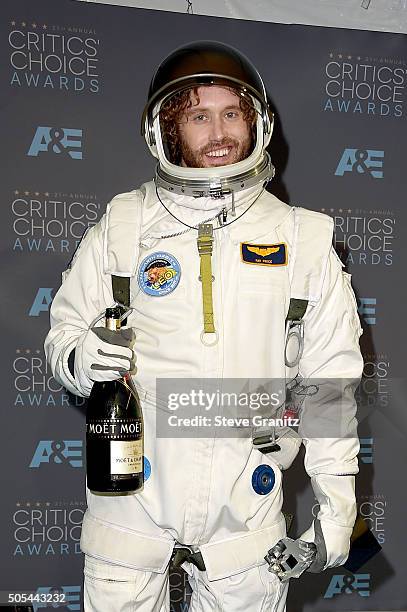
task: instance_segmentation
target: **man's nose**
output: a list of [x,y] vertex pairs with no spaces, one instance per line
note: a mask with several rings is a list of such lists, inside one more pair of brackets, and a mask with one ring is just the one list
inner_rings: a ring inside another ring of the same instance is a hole
[[212,117],[211,126],[211,140],[215,140],[216,141],[221,140],[224,138],[225,134],[225,127],[222,116],[214,116]]

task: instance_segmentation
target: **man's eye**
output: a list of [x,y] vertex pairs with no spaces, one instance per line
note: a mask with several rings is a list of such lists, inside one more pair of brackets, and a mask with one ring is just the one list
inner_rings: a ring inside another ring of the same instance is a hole
[[238,112],[234,111],[230,111],[226,113],[226,117],[229,119],[233,119],[238,117],[239,116]]
[[205,120],[207,118],[206,115],[202,114],[198,114],[200,115],[196,115],[193,117],[193,121],[201,122]]

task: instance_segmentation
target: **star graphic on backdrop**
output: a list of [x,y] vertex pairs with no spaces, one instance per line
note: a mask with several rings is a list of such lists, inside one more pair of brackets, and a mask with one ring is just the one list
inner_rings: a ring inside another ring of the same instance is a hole
[[20,507],[21,505],[18,501],[16,504],[17,507]]
[[347,57],[348,60],[351,60],[352,58],[351,54],[350,56],[349,54]]
[[332,208],[331,207],[330,212],[334,212],[334,208]]
[[14,26],[16,25],[16,22],[15,21],[11,21],[11,25]]
[[339,212],[342,213],[343,211],[342,207],[341,209],[340,207]]
[[357,59],[359,62],[361,60],[361,56],[358,56]]
[[19,195],[19,191],[17,190],[15,190],[14,193],[15,195]]
[[26,191],[24,192],[25,196],[29,196],[30,192],[28,191]]
[[47,29],[47,25],[45,24],[44,23],[42,27],[44,30]]
[[40,195],[39,192],[35,192],[35,196],[38,197]]
[[350,209],[349,208],[347,212],[350,213],[353,211]]
[[332,58],[333,58],[333,53],[331,53],[333,52],[329,53],[329,57]]
[[24,27],[26,26],[26,22],[22,22],[21,24],[23,28]]
[[341,54],[339,54],[338,57],[340,59],[342,59],[343,55]]
[[20,349],[16,349],[16,353],[19,354],[21,352]]
[[32,28],[35,29],[37,28],[37,24],[36,23],[32,23]]
[[30,352],[30,349],[26,349],[25,352],[26,354],[30,354],[31,350]]
[[50,193],[49,195],[49,192],[45,192],[45,194],[43,194],[47,197],[49,197]]

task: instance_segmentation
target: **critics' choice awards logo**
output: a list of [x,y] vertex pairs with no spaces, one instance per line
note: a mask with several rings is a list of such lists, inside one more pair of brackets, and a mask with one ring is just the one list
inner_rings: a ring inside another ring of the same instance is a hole
[[54,192],[16,189],[12,194],[9,206],[11,214],[13,250],[18,251],[44,252],[73,254],[80,242],[85,231],[97,223],[102,213],[100,204],[96,201],[97,197],[93,194]]
[[13,20],[10,24],[10,31],[8,35],[9,57],[9,82],[11,86],[23,88],[38,88],[50,90],[60,90],[78,93],[85,92],[98,93],[101,87],[99,68],[100,40],[92,29]]
[[38,587],[35,594],[36,598],[32,604],[33,608],[33,612],[37,612],[37,610],[55,608],[59,608],[63,610],[80,611],[81,609],[81,586],[77,585],[73,586],[42,586]]
[[348,266],[361,265],[370,265],[391,266],[393,262],[393,253],[396,225],[396,218],[393,210],[375,209],[368,210],[356,209],[350,209],[321,208],[321,211],[331,215],[334,221],[334,246],[343,263]]
[[29,465],[30,468],[39,468],[49,464],[69,466],[75,468],[83,468],[83,440],[40,440],[37,445]]
[[375,536],[380,545],[384,544],[386,540],[386,525],[387,501],[383,495],[378,494],[373,496],[362,496],[357,501],[359,513],[363,518]]
[[[360,409],[365,408],[369,409],[365,414],[370,414],[372,409],[383,409],[388,407],[390,403],[390,381],[389,383],[390,361],[388,355],[384,353],[370,354],[364,354],[364,367],[361,381],[355,393],[355,397]],[[364,444],[365,448],[364,453],[367,459],[363,459],[363,455],[361,450],[361,459],[366,463],[372,461],[372,447],[369,442],[367,437]]]
[[172,568],[169,575],[169,579],[171,594],[171,612],[188,612],[190,606],[191,592],[188,580],[188,576],[185,572],[177,570],[176,568]]
[[367,149],[346,148],[343,152],[335,171],[335,176],[343,176],[348,173],[366,174],[374,178],[383,178],[383,169],[384,151]]
[[351,594],[358,594],[359,596],[366,597],[370,596],[371,588],[370,584],[371,580],[371,574],[359,573],[357,574],[336,574],[331,577],[328,587],[324,595],[324,599],[330,599],[337,595],[344,594],[348,595]]
[[392,58],[373,57],[343,53],[334,53],[330,52],[324,67],[324,95],[322,107],[325,112],[338,112],[350,115],[368,115],[376,117],[390,117],[399,118],[403,116],[404,93],[406,84],[407,70],[407,63],[403,60]]
[[73,554],[80,554],[80,540],[81,526],[86,504],[82,501],[58,502],[17,502],[12,515],[12,525],[10,531],[14,534],[12,555],[16,557],[31,556],[46,557],[63,556]]
[[81,397],[72,395],[68,396],[63,386],[56,381],[51,372],[43,351],[39,349],[27,349],[17,349],[12,365],[15,395],[14,406],[17,408],[48,408],[78,406],[84,406],[86,399]]
[[27,154],[29,156],[37,156],[41,153],[50,153],[60,155],[64,157],[70,157],[73,159],[82,160],[82,129],[38,126],[36,130]]

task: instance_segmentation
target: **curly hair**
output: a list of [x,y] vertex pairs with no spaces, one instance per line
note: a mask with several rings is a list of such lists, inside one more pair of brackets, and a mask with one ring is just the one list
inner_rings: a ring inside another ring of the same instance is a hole
[[[196,104],[200,104],[200,99],[198,93],[198,86],[173,94],[163,105],[159,111],[161,131],[163,138],[163,144],[166,150],[166,154],[171,163],[178,165],[181,163],[181,149],[178,126],[183,113],[192,106],[191,91],[196,99]],[[246,100],[240,96],[238,90],[232,87],[226,87],[233,93],[239,97],[240,109],[242,110],[244,120],[249,124],[253,143],[255,138],[256,115],[256,111],[252,105]]]

